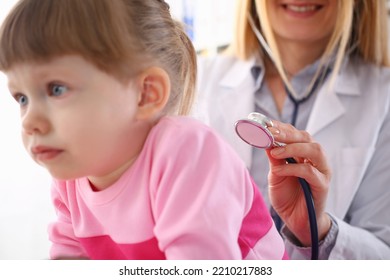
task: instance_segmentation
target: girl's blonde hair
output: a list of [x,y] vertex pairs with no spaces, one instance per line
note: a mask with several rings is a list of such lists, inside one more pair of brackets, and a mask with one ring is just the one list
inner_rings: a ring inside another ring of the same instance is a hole
[[126,81],[144,69],[153,65],[161,67],[167,71],[171,81],[171,95],[165,113],[184,114],[189,113],[193,101],[196,76],[196,54],[192,44],[184,32],[182,26],[171,18],[168,4],[161,0],[21,0],[15,6],[3,23],[0,33],[0,70],[4,71],[8,70],[17,63],[24,62],[44,62],[61,55],[72,54],[80,55],[100,69],[112,75],[121,81]]
[[[335,28],[326,48],[322,58],[325,59],[335,52],[336,59],[332,74],[334,79],[338,72],[346,53],[349,52],[353,56],[360,56],[364,61],[381,66],[389,66],[388,46],[387,13],[386,1],[382,0],[338,0],[338,19],[336,23]],[[287,77],[271,27],[267,12],[267,4],[268,0],[238,0],[237,5],[237,12],[235,36],[231,45],[230,51],[236,56],[241,59],[246,60],[255,55],[260,54],[263,58],[266,54],[259,42],[249,22],[248,15],[255,19],[257,27],[266,39],[272,53],[275,65],[286,84],[289,85]]]

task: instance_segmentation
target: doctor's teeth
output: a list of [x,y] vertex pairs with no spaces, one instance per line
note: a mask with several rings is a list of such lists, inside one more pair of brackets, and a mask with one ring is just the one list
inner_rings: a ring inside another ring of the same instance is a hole
[[313,11],[317,8],[316,7],[315,5],[302,6],[288,5],[287,8],[292,11],[297,12],[301,12],[301,13]]

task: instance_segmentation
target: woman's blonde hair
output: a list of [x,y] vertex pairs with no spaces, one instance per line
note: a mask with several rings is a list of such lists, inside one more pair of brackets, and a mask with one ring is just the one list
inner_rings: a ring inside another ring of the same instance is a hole
[[184,32],[182,26],[171,18],[168,4],[161,0],[21,0],[15,6],[3,23],[0,33],[0,70],[5,71],[10,69],[14,64],[22,62],[44,62],[61,55],[72,54],[80,55],[100,69],[123,81],[127,80],[145,68],[156,65],[166,70],[171,80],[171,93],[166,113],[188,114],[193,101],[196,76],[196,54],[192,44]]
[[[336,59],[333,71],[334,78],[341,66],[342,61],[348,50],[352,56],[356,55],[361,57],[364,61],[381,66],[389,66],[388,46],[387,13],[386,1],[382,0],[338,0],[338,11],[339,15],[332,35],[324,51],[323,58],[329,57],[332,53],[336,53]],[[257,19],[255,23],[265,38],[269,46],[272,53],[275,65],[284,80],[288,85],[287,75],[283,67],[278,48],[269,21],[267,11],[267,4],[268,0],[238,0],[237,7],[236,27],[235,34],[230,50],[234,55],[241,59],[246,60],[254,55],[259,54],[264,57],[266,53],[259,43],[257,38],[249,22],[249,14],[253,19]]]

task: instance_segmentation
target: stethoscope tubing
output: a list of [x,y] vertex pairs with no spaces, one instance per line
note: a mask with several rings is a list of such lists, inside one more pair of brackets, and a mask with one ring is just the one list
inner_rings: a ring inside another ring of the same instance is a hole
[[[319,245],[318,228],[314,203],[311,192],[309,183],[304,179],[299,177],[298,178],[298,179],[302,188],[304,195],[307,207],[309,222],[310,226],[311,242],[312,251],[311,258],[313,260],[318,260],[319,252]],[[297,163],[295,159],[291,158],[288,158],[285,160],[289,163]]]

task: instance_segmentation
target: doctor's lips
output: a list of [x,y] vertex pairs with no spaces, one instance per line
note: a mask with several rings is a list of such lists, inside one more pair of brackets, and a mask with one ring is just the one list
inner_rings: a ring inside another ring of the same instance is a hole
[[45,146],[36,146],[31,148],[31,152],[34,158],[39,161],[44,161],[53,159],[63,152],[63,150]]
[[291,4],[285,3],[287,4],[282,4],[283,8],[284,8],[293,12],[300,13],[305,13],[312,12],[318,10],[322,8],[322,5],[314,4],[309,4],[311,3],[305,4],[304,3],[298,4],[300,3],[295,4]]

